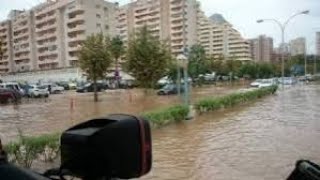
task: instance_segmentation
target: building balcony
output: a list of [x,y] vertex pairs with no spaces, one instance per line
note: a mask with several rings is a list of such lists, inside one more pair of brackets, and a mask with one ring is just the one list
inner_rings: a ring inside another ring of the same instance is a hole
[[37,52],[38,57],[44,56],[57,55],[58,54],[58,50],[56,49],[57,50],[48,51],[50,50],[39,52]]
[[85,18],[84,14],[80,14],[76,15],[76,16],[72,18],[69,18],[68,17],[67,22],[70,23],[77,21],[84,20]]
[[14,49],[14,52],[17,53],[21,53],[30,52],[31,48],[29,47],[24,48]]
[[21,33],[17,35],[13,35],[13,39],[17,39],[19,41],[21,39],[23,39],[27,37],[29,40],[29,32],[24,32],[26,33]]
[[57,20],[57,16],[55,15],[50,15],[52,16],[47,16],[39,20],[36,19],[35,22],[36,27],[38,25],[39,25],[47,23],[49,21]]
[[173,8],[182,7],[183,3],[182,4],[182,0],[174,0],[170,2],[170,7]]
[[46,65],[57,64],[59,63],[59,60],[57,56],[55,59],[47,59],[49,58],[42,60],[38,60],[37,63],[39,66],[43,66],[42,67]]
[[79,4],[75,5],[71,7],[68,8],[67,11],[68,14],[73,14],[76,13],[74,14],[81,12],[85,11],[84,10],[83,6]]
[[79,51],[80,47],[79,46],[76,46],[72,47],[68,47],[67,51],[70,52],[74,52]]
[[25,29],[28,29],[30,27],[29,22],[27,24],[23,25],[18,25],[18,24],[13,27],[13,30],[16,31],[21,31]]
[[40,28],[36,28],[35,31],[37,33],[38,33],[52,29],[57,28],[58,25],[57,22],[53,22],[55,23],[44,25],[44,26]]
[[86,39],[86,35],[84,34],[80,34],[82,35],[78,35],[74,37],[69,37],[67,41],[68,42],[83,41]]
[[36,41],[41,41],[49,39],[55,37],[57,37],[57,33],[55,32],[51,33],[50,34],[48,33],[41,36],[37,36],[36,39]]
[[68,56],[67,60],[72,61],[78,61],[78,57],[76,56]]
[[170,15],[173,16],[180,16],[182,19],[183,15],[183,11],[184,13],[183,9],[179,9],[181,10],[171,10]]
[[183,42],[179,42],[181,43],[171,43],[171,47],[175,49],[182,49],[183,47]]
[[[183,22],[178,22],[180,23],[171,23],[171,28],[176,28],[181,27],[181,29],[184,25]],[[185,25],[186,25],[186,24],[185,23]]]
[[86,28],[86,26],[82,24],[81,25],[77,25],[74,27],[68,27],[67,31],[68,33],[73,32],[80,31],[84,31]]
[[15,61],[19,61],[26,60],[30,59],[30,58],[29,54],[26,55],[14,56],[13,60]]

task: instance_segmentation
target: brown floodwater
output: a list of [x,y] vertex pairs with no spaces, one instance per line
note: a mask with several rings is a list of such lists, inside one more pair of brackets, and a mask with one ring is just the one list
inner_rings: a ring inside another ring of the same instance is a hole
[[[298,85],[279,91],[275,96],[270,96],[247,105],[197,116],[193,120],[153,130],[153,166],[152,171],[140,179],[151,180],[209,180],[268,180],[285,179],[294,167],[295,161],[299,159],[309,159],[320,163],[320,85],[314,85],[303,86]],[[61,95],[52,96],[48,102],[41,100],[30,102],[25,102],[17,107],[11,106],[2,106],[0,113],[0,137],[12,140],[17,136],[17,129],[21,129],[24,133],[32,135],[43,133],[60,131],[74,124],[90,118],[116,112],[121,112],[138,114],[142,112],[172,104],[180,103],[181,99],[174,96],[166,97],[160,97],[153,95],[145,96],[140,90],[116,91],[104,93],[100,96],[103,101],[93,104],[91,94],[82,94],[68,93]],[[193,100],[213,95],[217,96],[232,92],[239,88],[210,87],[193,90]],[[70,110],[70,99],[74,99],[74,109]]]
[[288,88],[283,91],[279,91],[277,95],[268,97],[253,104],[245,106],[217,112],[200,116],[191,121],[187,121],[182,124],[167,127],[154,131],[153,136],[153,154],[154,160],[153,171],[142,179],[163,180],[179,179],[202,180],[276,180],[285,179],[293,169],[297,159],[309,159],[314,161],[320,163],[320,86],[309,86],[299,86]]
[[[22,104],[16,106],[10,105],[4,106],[0,106],[0,137],[5,143],[15,139],[20,131],[25,135],[35,135],[62,131],[71,126],[89,119],[104,116],[111,113],[123,113],[138,114],[171,105],[182,103],[182,97],[174,96],[157,96],[155,91],[145,93],[145,92],[139,89],[135,89],[131,90],[110,90],[99,94],[100,101],[96,103],[93,102],[93,93],[86,93],[66,92],[63,94],[51,95],[49,99],[45,99],[23,100]],[[218,96],[233,92],[242,87],[238,85],[239,86],[208,86],[200,88],[194,88],[192,92],[192,101],[193,101],[210,96]]]

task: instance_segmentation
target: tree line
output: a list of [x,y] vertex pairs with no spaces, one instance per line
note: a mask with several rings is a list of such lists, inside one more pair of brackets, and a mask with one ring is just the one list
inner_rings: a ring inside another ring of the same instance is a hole
[[[152,88],[156,87],[158,80],[166,75],[174,81],[177,80],[177,72],[182,70],[177,67],[177,61],[170,51],[170,44],[166,41],[162,41],[152,35],[145,25],[130,38],[127,43],[124,43],[119,36],[111,38],[100,33],[89,36],[82,44],[80,51],[78,55],[80,68],[85,72],[89,80],[93,81],[94,87],[94,100],[98,101],[96,82],[100,79],[104,79],[113,62],[117,70],[120,57],[126,61],[122,64],[122,69],[130,74],[135,78],[138,85],[143,88]],[[247,62],[238,61],[232,58],[227,58],[222,55],[215,57],[206,56],[205,49],[200,45],[196,44],[189,48],[188,59],[188,74],[193,80],[204,74],[215,72],[217,75],[248,78],[269,78],[277,76],[281,76],[281,63],[269,63],[265,62],[261,63]],[[301,66],[304,62],[302,56],[293,57],[285,63],[285,71],[286,75],[296,75],[303,74],[301,71]],[[312,67],[308,66],[308,70]]]

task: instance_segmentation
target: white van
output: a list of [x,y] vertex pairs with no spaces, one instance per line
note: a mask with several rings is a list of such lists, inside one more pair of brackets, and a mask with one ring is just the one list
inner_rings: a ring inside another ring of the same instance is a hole
[[6,83],[0,83],[0,88],[10,89],[15,90],[21,94],[23,96],[25,93],[23,89],[22,89],[18,83],[13,82],[10,82]]

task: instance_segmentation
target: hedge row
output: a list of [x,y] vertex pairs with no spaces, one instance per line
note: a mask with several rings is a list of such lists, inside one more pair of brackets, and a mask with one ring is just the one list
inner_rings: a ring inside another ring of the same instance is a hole
[[202,113],[210,111],[214,111],[219,109],[231,107],[236,105],[257,99],[270,94],[274,94],[277,90],[278,86],[270,86],[272,87],[268,87],[256,89],[244,92],[235,93],[228,95],[220,97],[208,98],[198,101],[195,105],[195,108],[198,113]]
[[29,168],[31,167],[34,160],[36,159],[41,160],[45,162],[52,162],[59,154],[59,150],[60,144],[59,140],[60,138],[60,134],[40,135],[42,136],[32,137],[26,137],[22,135],[20,134],[18,141],[14,142],[12,142],[4,146],[4,148],[8,155],[8,158],[10,162],[18,164],[24,167]]
[[187,116],[189,112],[189,108],[186,106],[179,105],[171,107],[170,107],[163,109],[150,112],[142,114],[142,116],[149,120],[149,123],[150,121],[152,127],[160,127],[174,122],[178,122],[184,120]]

